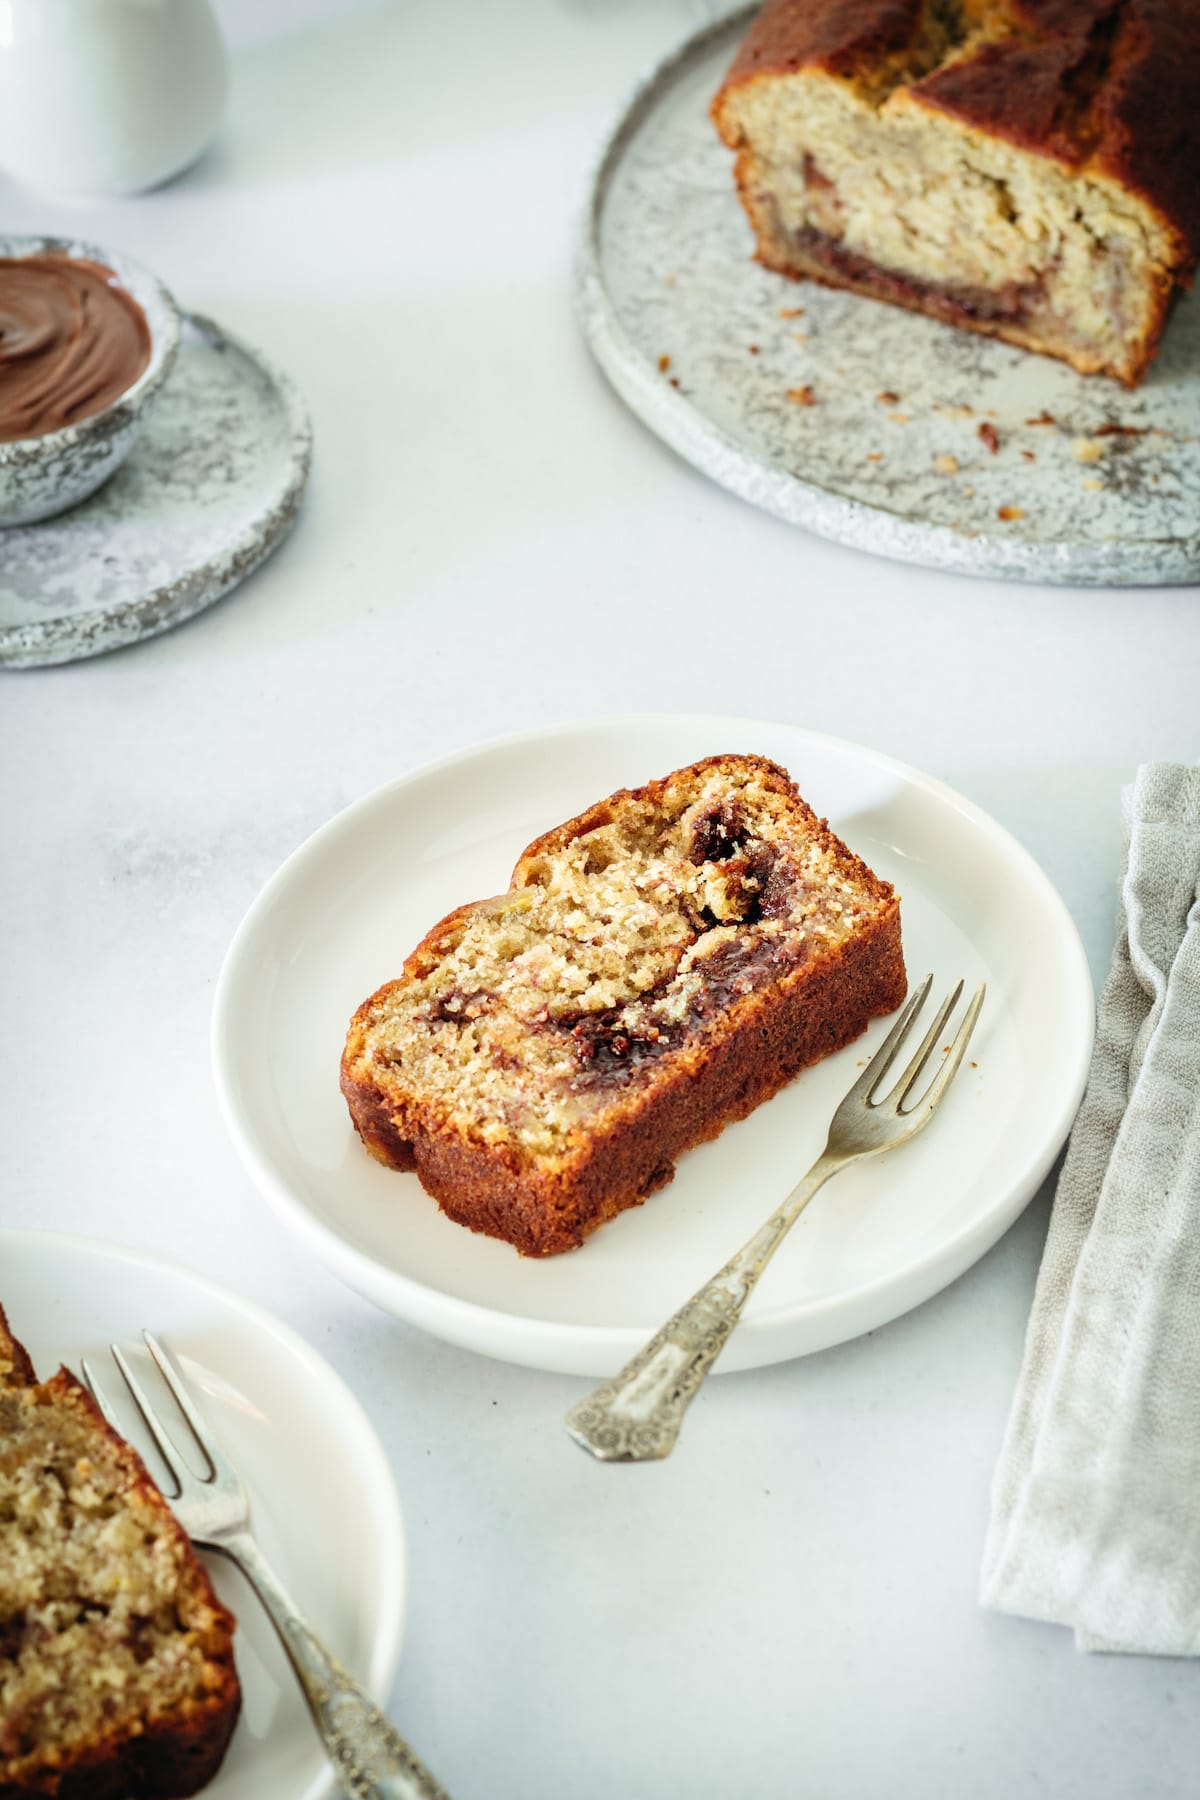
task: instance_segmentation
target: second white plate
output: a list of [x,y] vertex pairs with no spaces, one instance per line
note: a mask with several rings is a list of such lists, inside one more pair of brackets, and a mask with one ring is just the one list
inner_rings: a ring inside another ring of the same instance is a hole
[[578,1251],[544,1261],[521,1260],[510,1247],[449,1223],[415,1180],[375,1165],[354,1135],[337,1082],[347,1020],[364,996],[398,973],[407,951],[456,903],[502,891],[524,844],[601,796],[716,752],[760,752],[785,764],[814,808],[900,893],[909,978],[989,983],[988,1000],[964,1071],[929,1132],[900,1152],[842,1175],[817,1201],[772,1263],[718,1367],[742,1369],[817,1350],[881,1325],[950,1283],[996,1241],[1036,1191],[1069,1130],[1085,1081],[1093,1032],[1093,992],[1080,940],[1060,898],[1029,855],[991,819],[943,785],[871,750],[790,727],[716,718],[656,717],[566,727],[489,744],[394,781],[342,813],[298,850],[263,890],[235,937],[219,982],[214,1015],[214,1067],[222,1107],[240,1154],[286,1226],[345,1280],[378,1305],[457,1344],[535,1368],[608,1375],[756,1228],[819,1153],[831,1112],[887,1026],[808,1072],[749,1118],[682,1158],[672,1185],[603,1228]]
[[[391,1470],[373,1429],[353,1396],[328,1365],[287,1326],[239,1297],[138,1251],[70,1236],[0,1229],[0,1295],[12,1329],[28,1349],[40,1378],[49,1377],[61,1361],[76,1370],[85,1355],[153,1475],[162,1479],[153,1450],[106,1348],[118,1340],[140,1358],[140,1329],[154,1329],[177,1356],[211,1430],[236,1467],[248,1491],[254,1533],[277,1572],[326,1643],[385,1705],[398,1663],[406,1600],[406,1557],[403,1524]],[[226,1558],[204,1554],[216,1587],[238,1621],[234,1648],[244,1701],[232,1743],[205,1800],[328,1800],[334,1781],[293,1672],[259,1603]],[[143,1376],[152,1394],[157,1379],[147,1361]]]

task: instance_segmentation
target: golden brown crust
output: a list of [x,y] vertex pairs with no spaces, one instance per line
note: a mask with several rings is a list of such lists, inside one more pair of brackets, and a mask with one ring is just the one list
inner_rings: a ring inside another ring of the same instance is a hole
[[3,1306],[0,1306],[0,1386],[24,1386],[32,1384],[36,1378],[32,1363],[24,1347],[12,1334]]
[[175,1704],[155,1718],[118,1721],[112,1730],[69,1752],[38,1751],[0,1756],[0,1800],[31,1800],[35,1795],[52,1800],[186,1800],[214,1779],[240,1714],[241,1694],[233,1654],[234,1619],[217,1597],[207,1572],[135,1450],[108,1425],[91,1396],[65,1367],[39,1386],[26,1351],[11,1335],[0,1310],[3,1343],[16,1350],[15,1363],[28,1373],[23,1382],[31,1406],[63,1407],[83,1423],[101,1451],[122,1467],[135,1502],[153,1511],[161,1529],[173,1539],[191,1582],[189,1597],[212,1618],[205,1631],[204,1650],[212,1685],[204,1695]]
[[4,1779],[0,1764],[0,1800],[187,1800],[214,1780],[224,1756],[240,1710],[240,1688],[214,1698],[212,1704],[183,1718],[164,1718],[150,1724],[139,1736],[101,1739],[59,1766],[47,1766],[11,1782]]
[[881,57],[902,51],[914,41],[926,0],[766,0],[744,36],[714,103],[715,112],[725,94],[755,77],[794,73],[803,68],[817,67],[833,75],[851,75],[869,70]]
[[[673,1178],[676,1157],[746,1115],[805,1067],[858,1037],[872,1019],[899,1006],[906,990],[898,900],[888,884],[881,881],[806,807],[784,769],[758,757],[737,759],[789,803],[817,845],[836,854],[843,878],[860,883],[877,909],[849,941],[805,955],[729,1008],[733,1021],[674,1054],[650,1082],[593,1129],[585,1156],[532,1164],[504,1145],[482,1142],[380,1088],[367,1052],[378,1005],[407,978],[387,984],[360,1007],[352,1020],[342,1061],[341,1085],[355,1125],[370,1153],[385,1165],[414,1170],[448,1216],[463,1226],[506,1239],[528,1256],[550,1255],[576,1247],[598,1226]],[[513,891],[534,878],[534,864],[607,823],[627,801],[658,808],[678,777],[721,767],[732,759],[717,756],[636,790],[621,790],[534,841],[522,854],[513,873]],[[457,908],[428,933],[405,963],[406,976],[424,973],[437,962],[472,907]]]
[[[739,149],[738,135],[724,101],[749,82],[811,69],[842,77],[869,76],[882,62],[914,50],[933,19],[948,31],[951,55],[929,71],[916,67],[909,92],[914,99],[1025,151],[1050,157],[1078,172],[1106,176],[1148,203],[1175,235],[1177,280],[1188,285],[1200,254],[1200,7],[1192,0],[768,0],[750,28],[713,103],[713,118],[730,148]],[[955,47],[981,25],[980,37],[964,52]]]

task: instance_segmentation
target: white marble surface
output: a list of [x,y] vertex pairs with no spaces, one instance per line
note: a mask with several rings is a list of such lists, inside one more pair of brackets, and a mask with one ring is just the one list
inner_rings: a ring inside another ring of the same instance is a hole
[[310,399],[318,444],[311,496],[292,540],[245,588],[187,627],[105,660],[3,678],[3,1221],[138,1242],[247,1292],[298,1327],[356,1387],[388,1447],[411,1528],[413,1605],[393,1711],[459,1800],[646,1800],[786,1795],[1157,1800],[1194,1793],[1197,1672],[1193,1664],[1079,1657],[1065,1632],[983,1613],[974,1599],[990,1477],[1016,1369],[1045,1224],[1046,1197],[952,1290],[873,1337],[812,1359],[712,1383],[670,1464],[613,1470],[588,1463],[558,1428],[580,1384],[474,1359],[376,1314],[293,1248],[258,1198],[224,1138],[209,1078],[207,1017],[227,939],[262,881],[309,830],[383,778],[488,735],[555,719],[670,706],[783,718],[866,741],[945,777],[1014,830],[1060,885],[1100,973],[1111,949],[1118,788],[1141,758],[1196,756],[1200,613],[1196,591],[1090,592],[993,585],[887,565],[807,538],[706,484],[625,413],[587,360],[566,305],[572,225],[594,142],[631,79],[705,9],[643,0],[365,7],[227,2],[236,63],[232,113],[219,147],[174,187],[136,200],[80,209],[0,187],[6,229],[84,229],[155,266],[182,299],[269,350]]

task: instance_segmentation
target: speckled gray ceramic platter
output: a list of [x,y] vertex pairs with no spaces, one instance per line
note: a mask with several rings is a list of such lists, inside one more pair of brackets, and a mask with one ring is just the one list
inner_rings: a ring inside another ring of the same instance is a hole
[[306,484],[311,457],[311,433],[304,406],[292,386],[253,351],[208,320],[194,316],[184,320],[176,367],[147,413],[136,446],[122,467],[92,498],[70,511],[40,524],[0,531],[0,663],[15,667],[54,664],[94,656],[164,631],[204,609],[244,579],[279,543],[294,520]]
[[1137,392],[889,306],[774,275],[751,260],[752,236],[734,192],[730,154],[719,141],[706,111],[750,12],[741,12],[701,31],[655,71],[632,98],[601,157],[584,225],[577,274],[578,309],[592,350],[623,399],[671,446],[705,473],[756,505],[837,541],[900,560],[980,575],[1094,585],[1179,583],[1200,580],[1200,295],[1177,309],[1148,382]]

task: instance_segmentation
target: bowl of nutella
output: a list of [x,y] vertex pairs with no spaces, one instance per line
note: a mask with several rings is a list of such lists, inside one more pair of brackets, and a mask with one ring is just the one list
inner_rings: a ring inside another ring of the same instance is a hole
[[85,499],[113,474],[134,445],[144,409],[169,375],[178,347],[180,324],[176,303],[158,280],[126,256],[64,238],[0,236],[0,527],[33,523],[59,513]]

